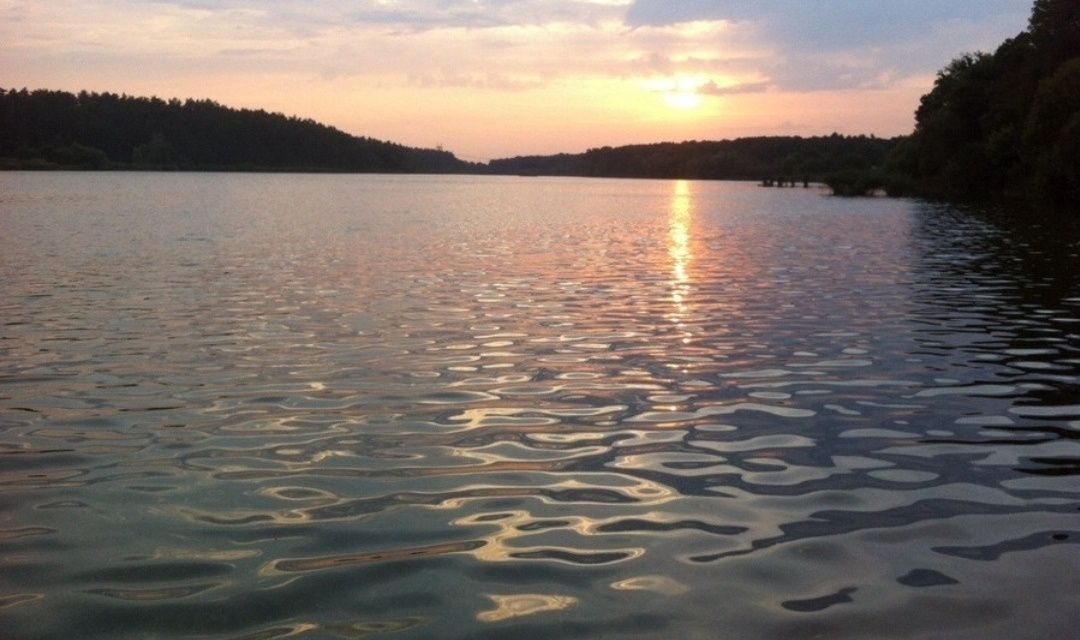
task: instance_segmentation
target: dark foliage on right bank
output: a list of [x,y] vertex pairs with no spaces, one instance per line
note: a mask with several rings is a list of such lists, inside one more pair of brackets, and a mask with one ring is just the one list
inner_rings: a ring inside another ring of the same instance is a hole
[[923,97],[916,113],[916,130],[892,153],[883,186],[894,194],[914,193],[945,198],[976,199],[999,197],[1028,197],[1064,203],[1080,203],[1080,0],[1036,0],[1027,30],[1002,44],[994,53],[963,54],[939,73],[933,90]]

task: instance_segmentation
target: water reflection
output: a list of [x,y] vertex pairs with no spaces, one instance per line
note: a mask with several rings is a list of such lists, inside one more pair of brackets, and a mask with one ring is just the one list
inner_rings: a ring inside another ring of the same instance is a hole
[[691,230],[692,198],[690,183],[684,179],[673,182],[673,191],[669,208],[669,233],[668,252],[671,262],[671,298],[675,308],[672,318],[682,328],[681,321],[688,311],[687,300],[690,294],[691,283],[688,268],[693,258],[690,241]]
[[902,201],[827,199],[809,192],[712,183],[416,177],[0,174],[5,231],[0,250],[0,597],[6,637],[331,638],[395,632],[394,638],[617,637],[712,637],[719,627],[733,637],[948,638],[1066,637],[1074,627],[1080,418],[1080,234]]
[[477,619],[483,622],[497,622],[517,617],[528,616],[543,612],[559,611],[574,606],[577,602],[576,598],[568,596],[532,594],[506,595],[489,595],[495,605],[495,609],[484,611],[477,614]]

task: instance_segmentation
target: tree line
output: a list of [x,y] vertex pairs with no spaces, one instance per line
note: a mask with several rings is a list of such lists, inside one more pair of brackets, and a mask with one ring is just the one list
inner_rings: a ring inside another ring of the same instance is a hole
[[580,154],[562,154],[547,156],[526,156],[491,161],[487,166],[492,172],[506,174],[576,176],[594,177],[765,180],[773,183],[812,180],[817,181],[835,173],[882,165],[899,140],[864,136],[843,136],[835,133],[828,136],[806,137],[789,136],[753,137],[716,141],[694,141],[595,148]]
[[949,199],[1032,198],[1067,203],[1080,203],[1080,0],[1035,0],[1027,29],[999,46],[993,53],[962,54],[938,73],[933,89],[920,100],[914,133],[899,143],[883,166],[835,176],[831,180],[836,191],[854,193],[881,186],[893,195],[919,195]]
[[761,137],[719,141],[696,141],[598,148],[583,153],[499,159],[484,165],[464,162],[444,150],[418,149],[349,134],[314,121],[259,110],[233,109],[208,100],[147,98],[105,93],[0,89],[0,167],[28,169],[67,168],[92,169],[261,170],[478,173],[578,176],[596,177],[803,180],[818,180],[835,172],[882,164],[898,141],[865,136]]
[[104,93],[0,89],[0,167],[31,169],[39,168],[228,170],[329,171],[449,173],[469,170],[471,165],[440,149],[421,149],[349,134],[314,121],[258,110],[230,108],[209,100],[169,100]]

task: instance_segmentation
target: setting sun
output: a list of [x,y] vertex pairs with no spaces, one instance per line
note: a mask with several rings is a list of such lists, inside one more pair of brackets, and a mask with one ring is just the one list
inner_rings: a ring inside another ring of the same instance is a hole
[[676,92],[666,93],[663,97],[664,103],[671,108],[682,110],[693,110],[701,105],[702,99],[700,95],[691,91],[680,91]]
[[671,78],[654,79],[646,84],[650,90],[661,94],[663,102],[669,108],[686,111],[698,108],[702,105],[702,96],[698,89],[709,81],[705,78],[683,77]]

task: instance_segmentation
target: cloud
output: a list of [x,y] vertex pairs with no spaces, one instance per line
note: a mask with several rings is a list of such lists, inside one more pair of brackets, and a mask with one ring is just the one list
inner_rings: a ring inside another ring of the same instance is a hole
[[316,3],[305,0],[121,0],[112,4],[122,3],[165,6],[219,13],[241,10],[260,13],[266,21],[281,23],[288,21],[302,28],[311,24],[345,26],[362,25],[391,28],[405,32],[410,32],[444,28],[482,29],[509,26],[530,26],[566,22],[592,24],[622,13],[633,0],[326,0]]
[[0,8],[16,19],[0,26],[7,53],[0,53],[0,64],[24,55],[43,59],[67,55],[83,60],[135,60],[149,68],[172,68],[185,59],[195,68],[248,70],[262,61],[269,71],[303,71],[324,79],[368,76],[425,88],[453,86],[512,91],[537,87],[559,78],[592,77],[693,76],[712,83],[710,95],[735,95],[737,85],[796,92],[876,88],[932,73],[961,51],[992,46],[1024,24],[1030,0],[911,0],[888,2],[860,0],[679,0],[325,0],[316,4],[302,0],[59,0],[44,3],[0,0]]
[[761,0],[754,2],[743,0],[635,0],[628,10],[625,21],[632,26],[658,26],[705,20],[720,20],[758,24],[772,37],[800,48],[847,48],[870,44],[879,45],[905,40],[945,22],[957,20],[979,23],[998,16],[1026,16],[1030,10],[1030,0],[909,0],[886,2],[863,0],[816,0],[812,4],[802,0]]
[[722,96],[765,92],[772,86],[772,82],[751,82],[729,85],[720,85],[714,81],[709,81],[696,88],[696,92],[703,95]]
[[542,76],[532,76],[505,74],[483,73],[442,72],[421,72],[409,75],[408,80],[410,85],[422,88],[462,88],[517,92],[542,88],[547,84]]
[[626,13],[626,23],[633,28],[669,26],[711,20],[730,25],[727,45],[755,45],[769,49],[772,55],[758,67],[782,90],[800,91],[867,88],[935,70],[963,51],[991,48],[1023,27],[1030,9],[1030,0],[907,0],[887,2],[864,0],[761,0],[753,3],[745,0],[635,0]]

